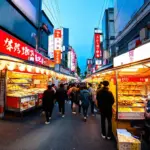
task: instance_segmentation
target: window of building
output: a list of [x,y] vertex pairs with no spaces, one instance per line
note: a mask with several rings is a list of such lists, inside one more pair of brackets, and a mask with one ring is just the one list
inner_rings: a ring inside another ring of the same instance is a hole
[[113,36],[115,36],[115,34],[114,23],[115,22],[111,21],[109,23],[109,38]]

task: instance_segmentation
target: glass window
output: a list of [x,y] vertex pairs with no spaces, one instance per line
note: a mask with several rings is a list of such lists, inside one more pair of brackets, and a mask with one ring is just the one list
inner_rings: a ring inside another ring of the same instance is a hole
[[111,36],[115,36],[115,35],[114,22],[110,21],[112,22],[109,22],[109,39]]

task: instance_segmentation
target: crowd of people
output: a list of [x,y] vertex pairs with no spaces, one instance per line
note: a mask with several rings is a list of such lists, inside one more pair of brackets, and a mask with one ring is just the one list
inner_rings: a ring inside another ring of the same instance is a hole
[[[70,84],[60,84],[58,88],[53,84],[48,86],[47,90],[44,91],[43,96],[43,110],[45,113],[46,120],[45,124],[49,124],[51,119],[53,110],[55,103],[58,103],[60,116],[61,114],[64,119],[65,115],[65,104],[66,100],[71,102],[71,106],[72,114],[76,114],[77,113],[81,114],[82,111],[83,115],[83,119],[86,123],[87,119],[89,106],[90,108],[92,117],[93,116],[95,116],[95,110],[97,107],[101,115],[101,129],[102,137],[104,138],[111,139],[112,131],[112,125],[111,121],[112,115],[112,106],[114,102],[114,98],[112,93],[113,92],[109,91],[108,85],[109,87],[109,82],[107,81],[102,81],[98,86],[97,90],[94,89],[92,84],[90,83],[86,84],[86,83],[79,84],[74,83]],[[107,120],[108,124],[108,132],[106,135],[106,129],[105,120]]]

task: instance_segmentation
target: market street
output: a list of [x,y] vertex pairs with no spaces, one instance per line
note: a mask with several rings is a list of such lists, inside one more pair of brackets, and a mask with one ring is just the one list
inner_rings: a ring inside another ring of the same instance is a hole
[[30,113],[21,120],[20,118],[14,119],[16,118],[13,118],[5,120],[1,120],[0,123],[1,128],[0,131],[0,150],[101,150],[116,150],[116,145],[114,141],[110,141],[102,139],[100,131],[100,116],[98,115],[95,117],[90,116],[87,122],[86,123],[82,121],[81,116],[77,115],[72,115],[70,109],[70,105],[67,104],[66,114],[66,118],[62,118],[58,115],[57,111],[57,107],[56,105],[55,110],[51,124],[47,125],[44,124],[44,120],[43,116],[40,116],[40,111],[36,112]]

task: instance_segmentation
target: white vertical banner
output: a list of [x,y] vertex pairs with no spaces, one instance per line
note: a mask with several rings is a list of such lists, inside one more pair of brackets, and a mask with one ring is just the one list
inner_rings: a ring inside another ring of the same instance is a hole
[[54,58],[54,35],[50,35],[48,39],[48,55],[51,59]]
[[62,33],[62,29],[55,29],[54,34],[54,50],[58,50],[62,51],[62,35],[63,37]]
[[71,51],[68,51],[68,68],[71,69]]

